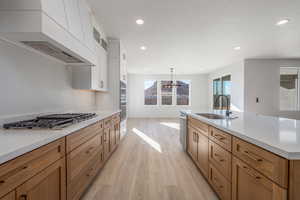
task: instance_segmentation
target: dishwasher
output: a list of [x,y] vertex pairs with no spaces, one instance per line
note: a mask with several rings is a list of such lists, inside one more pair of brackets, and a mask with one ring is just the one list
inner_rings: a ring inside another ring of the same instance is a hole
[[180,142],[184,151],[188,150],[186,149],[187,147],[186,141],[187,129],[187,117],[186,113],[182,112],[180,112],[180,118],[179,116],[180,122]]

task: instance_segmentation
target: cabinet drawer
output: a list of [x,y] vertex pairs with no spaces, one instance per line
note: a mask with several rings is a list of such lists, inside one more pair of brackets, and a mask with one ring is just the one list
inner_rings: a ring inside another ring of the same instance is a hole
[[231,165],[232,157],[231,153],[225,150],[215,143],[211,141],[209,141],[209,162],[213,164],[222,174],[228,181],[231,181]]
[[210,163],[209,168],[209,181],[212,186],[221,199],[222,200],[231,200],[231,184],[230,182],[226,180],[226,178],[221,175],[219,171],[212,165]]
[[287,190],[279,186],[267,178],[247,164],[237,158],[233,157],[232,166],[233,164],[232,173],[232,200],[287,200]]
[[61,158],[61,159],[52,164],[48,167],[40,172],[38,174],[31,178],[20,186],[16,188],[16,200],[66,200],[66,177],[65,158]]
[[67,153],[69,153],[79,146],[87,141],[93,137],[101,132],[101,124],[103,126],[102,122],[98,122],[94,124],[80,130],[67,136],[66,139]]
[[110,117],[105,119],[104,120],[104,128],[110,128],[112,124],[112,118]]
[[37,149],[31,152],[25,154],[19,157],[0,166],[0,196],[2,196],[15,188],[41,171],[46,168],[53,163],[61,158],[65,156],[65,139],[63,138],[44,146]]
[[262,149],[254,145],[248,143],[234,137],[233,142],[233,154],[248,164],[252,167],[260,172],[281,186],[285,188],[287,188],[288,184],[288,161],[272,153]]
[[209,134],[209,138],[216,143],[227,150],[227,151],[231,152],[232,142],[232,136],[220,130],[213,127],[210,127]]
[[80,173],[87,165],[94,156],[98,153],[101,148],[100,144],[101,140],[100,135],[97,135],[91,139],[77,148],[69,154],[67,156],[67,165],[68,183],[71,181],[80,174]]
[[93,157],[81,173],[70,182],[67,187],[68,200],[79,200],[81,196],[88,186],[93,179],[95,177],[101,166],[100,154],[98,154]]
[[206,124],[198,120],[191,117],[189,117],[188,120],[188,125],[189,125],[193,127],[198,131],[203,134],[207,136],[208,136],[209,126]]

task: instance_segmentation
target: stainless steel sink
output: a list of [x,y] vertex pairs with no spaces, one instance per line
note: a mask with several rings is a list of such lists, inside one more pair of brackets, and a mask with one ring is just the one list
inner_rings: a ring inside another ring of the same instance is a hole
[[197,113],[195,114],[209,119],[225,119],[226,117],[225,116],[211,113]]

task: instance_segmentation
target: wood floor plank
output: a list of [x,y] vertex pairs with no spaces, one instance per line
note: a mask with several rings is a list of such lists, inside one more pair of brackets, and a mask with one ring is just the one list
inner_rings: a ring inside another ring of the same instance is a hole
[[119,147],[106,164],[86,193],[81,200],[177,200],[217,200],[217,197],[194,164],[185,152],[183,152],[179,141],[179,123],[177,119],[129,119],[127,124],[128,130],[128,134],[121,143]]

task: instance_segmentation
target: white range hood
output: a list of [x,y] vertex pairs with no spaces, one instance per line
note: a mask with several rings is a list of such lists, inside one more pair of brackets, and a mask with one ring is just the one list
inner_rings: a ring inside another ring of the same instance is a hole
[[[92,29],[87,32],[86,28],[82,27],[82,24],[87,22],[81,21],[87,14],[86,12],[80,11],[80,1],[84,1],[86,4],[85,0],[0,0],[0,37],[6,40],[14,43],[18,45],[52,57],[68,65],[95,65],[97,61],[95,54],[92,47],[87,45],[84,39],[91,36],[86,34],[88,33],[92,34]],[[83,36],[79,36],[77,33],[82,33]],[[72,32],[72,30],[76,30],[77,32]]]

